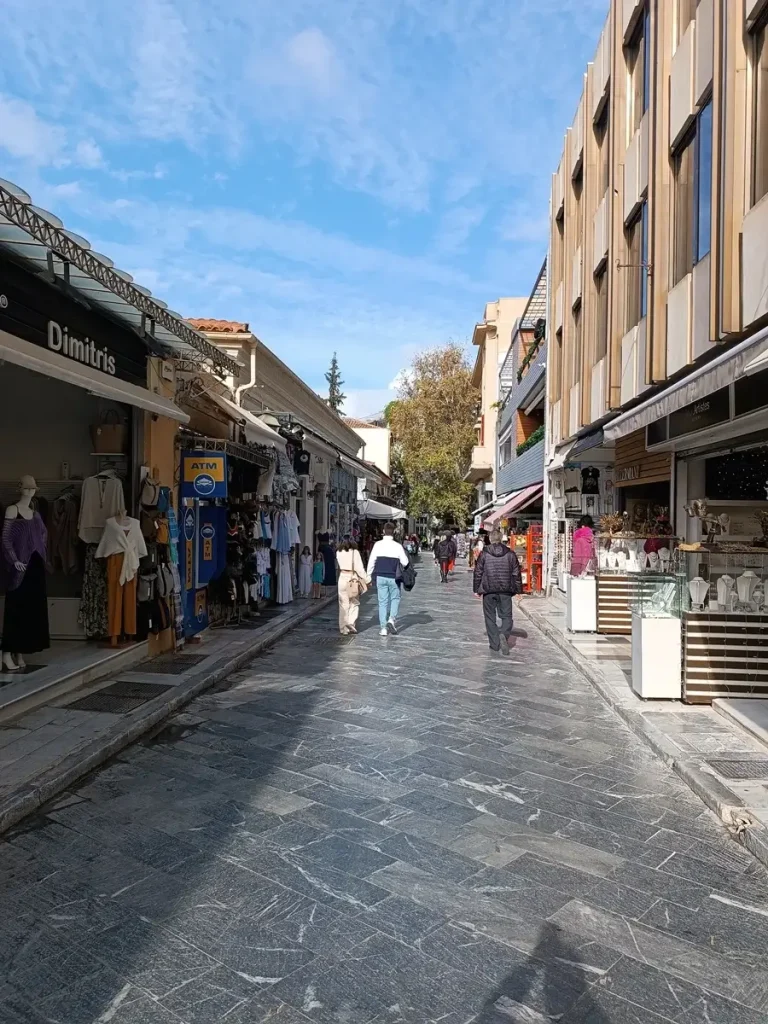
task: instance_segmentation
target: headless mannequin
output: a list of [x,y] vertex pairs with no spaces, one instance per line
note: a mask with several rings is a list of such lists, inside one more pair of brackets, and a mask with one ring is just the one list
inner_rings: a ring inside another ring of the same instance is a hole
[[[8,506],[5,513],[5,520],[14,520],[19,516],[28,521],[34,517],[34,511],[31,506],[31,502],[36,492],[36,486],[24,486],[33,482],[30,477],[23,477],[20,495],[15,505]],[[11,672],[24,669],[26,664],[21,653],[3,651],[2,656],[2,666],[4,671]],[[27,566],[20,562],[15,562],[14,567],[20,572],[24,572]]]

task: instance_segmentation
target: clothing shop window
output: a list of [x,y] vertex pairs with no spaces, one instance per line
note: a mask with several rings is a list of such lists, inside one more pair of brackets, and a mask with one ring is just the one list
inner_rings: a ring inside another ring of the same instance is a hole
[[595,278],[596,308],[596,337],[595,360],[599,361],[607,354],[608,342],[608,269],[606,265]]
[[753,161],[753,206],[768,193],[768,21],[765,21],[755,35],[754,96]]
[[640,126],[643,116],[649,105],[650,91],[650,36],[649,13],[646,5],[637,28],[626,50],[626,61],[629,77],[629,116],[628,120],[630,139]]
[[648,253],[648,225],[647,202],[644,202],[636,217],[626,230],[627,250],[627,266],[624,270],[626,283],[626,331],[632,330],[647,313]]
[[678,47],[691,21],[693,21],[696,15],[696,10],[699,4],[699,0],[677,0],[676,25],[676,39]]
[[711,241],[712,166],[713,146],[712,105],[710,101],[699,113],[692,132],[676,155],[674,163],[674,194],[673,286],[690,273],[695,265],[709,253]]
[[594,128],[595,138],[598,147],[597,170],[596,180],[599,200],[604,196],[609,186],[610,162],[610,134],[609,121],[610,99],[605,102]]

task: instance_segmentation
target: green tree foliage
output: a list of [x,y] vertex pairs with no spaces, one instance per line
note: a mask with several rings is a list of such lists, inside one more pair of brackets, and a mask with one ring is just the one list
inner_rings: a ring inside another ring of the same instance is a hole
[[399,448],[399,456],[407,488],[407,509],[413,516],[432,514],[442,521],[465,524],[474,490],[463,478],[476,440],[474,426],[480,394],[472,384],[472,372],[462,349],[458,344],[450,343],[443,347],[430,350],[416,357],[410,370],[402,376],[396,401],[388,406],[385,414],[393,432],[394,447]]
[[327,403],[335,412],[340,412],[347,397],[341,390],[343,386],[344,382],[341,376],[336,352],[334,351],[329,370],[325,375],[329,388]]

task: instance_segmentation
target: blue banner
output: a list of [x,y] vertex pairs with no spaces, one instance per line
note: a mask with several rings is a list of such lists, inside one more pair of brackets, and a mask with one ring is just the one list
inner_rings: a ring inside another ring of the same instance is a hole
[[225,455],[202,452],[187,452],[182,455],[181,494],[182,498],[210,499],[227,497],[227,467]]

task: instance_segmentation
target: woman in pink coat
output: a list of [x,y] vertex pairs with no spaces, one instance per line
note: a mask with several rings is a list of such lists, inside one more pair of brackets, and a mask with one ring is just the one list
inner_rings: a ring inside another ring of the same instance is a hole
[[594,534],[594,522],[590,516],[586,515],[579,520],[578,526],[573,535],[573,548],[570,572],[573,577],[582,575],[590,568],[594,570],[596,561]]

